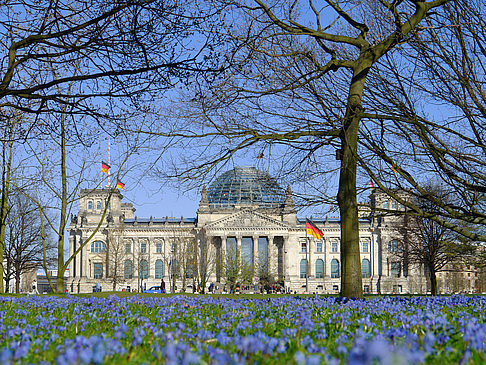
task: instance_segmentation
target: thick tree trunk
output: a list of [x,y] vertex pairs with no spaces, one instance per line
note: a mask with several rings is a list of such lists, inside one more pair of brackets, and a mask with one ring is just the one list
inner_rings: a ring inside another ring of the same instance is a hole
[[429,268],[430,276],[431,290],[431,294],[435,296],[435,294],[436,296],[438,291],[437,282],[437,278],[436,273],[434,269]]
[[339,187],[337,198],[340,210],[341,222],[341,296],[351,298],[363,298],[360,252],[359,245],[359,228],[357,198],[356,182],[357,160],[357,141],[362,109],[362,98],[364,85],[369,67],[362,61],[362,66],[356,69],[352,79],[347,102],[347,108],[341,138],[341,142],[342,156],[340,174]]
[[3,148],[2,169],[2,196],[0,210],[0,293],[4,293],[4,247],[6,226],[8,210],[8,200],[10,184],[10,180],[12,157],[12,142],[8,142],[8,150],[9,154],[7,159],[6,156],[6,147],[4,142]]
[[20,274],[21,272],[19,268],[16,269],[15,280],[15,293],[20,293],[20,286],[21,276]]
[[64,260],[64,239],[66,227],[67,206],[68,194],[66,166],[66,146],[65,123],[65,116],[64,113],[61,117],[61,172],[61,202],[60,221],[59,226],[57,247],[58,251],[58,261],[57,259],[58,270],[56,292],[59,293],[64,293],[64,273],[66,268]]

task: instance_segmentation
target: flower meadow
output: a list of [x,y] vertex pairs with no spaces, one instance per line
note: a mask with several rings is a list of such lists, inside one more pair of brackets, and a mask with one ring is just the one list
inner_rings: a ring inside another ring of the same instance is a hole
[[284,296],[265,299],[232,299],[224,297],[201,296],[195,297],[177,296],[79,297],[69,296],[64,297],[48,296],[0,297],[0,364],[20,363],[95,364],[109,363],[224,364],[416,364],[486,364],[486,298],[458,296],[444,297],[376,297],[363,300],[341,300],[330,297],[296,297]]

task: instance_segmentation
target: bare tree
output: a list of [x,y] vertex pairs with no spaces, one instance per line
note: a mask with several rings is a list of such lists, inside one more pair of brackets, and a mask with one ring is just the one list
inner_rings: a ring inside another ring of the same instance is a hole
[[112,283],[112,290],[116,291],[117,286],[125,282],[125,261],[131,257],[130,252],[127,252],[124,239],[123,240],[124,226],[112,228],[108,230],[108,243],[106,260],[107,276]]
[[229,291],[234,292],[236,285],[239,281],[241,276],[242,262],[240,254],[240,251],[237,246],[236,241],[233,245],[228,245],[226,249],[226,257],[223,258],[223,269],[225,284],[229,286]]
[[[253,7],[244,2],[234,1],[229,4],[234,12],[227,36],[237,45],[237,52],[230,58],[235,66],[226,70],[224,77],[207,87],[199,86],[190,99],[194,104],[185,109],[183,124],[178,130],[191,130],[176,135],[203,139],[204,143],[184,142],[191,146],[189,154],[174,162],[174,176],[199,181],[203,177],[217,173],[226,162],[237,159],[241,149],[265,157],[277,164],[275,171],[305,182],[305,187],[313,187],[314,196],[306,196],[308,204],[335,202],[334,192],[325,192],[326,184],[312,178],[334,171],[339,171],[339,186],[337,196],[342,223],[341,238],[342,266],[341,295],[347,297],[363,297],[359,254],[357,187],[358,136],[363,126],[365,87],[371,70],[378,66],[378,61],[404,42],[408,42],[430,12],[448,2],[448,0],[418,1],[340,1],[326,0],[319,8],[312,1],[270,2],[255,0]],[[339,168],[329,162],[338,149]],[[322,199],[323,193],[327,193],[327,199]],[[180,115],[174,114],[180,122]]]
[[210,243],[205,231],[204,228],[199,230],[196,234],[196,239],[198,242],[198,246],[196,249],[195,261],[196,263],[195,267],[196,267],[197,284],[202,294],[205,294],[208,281],[212,274],[215,273],[217,262],[217,258],[214,246]]
[[[41,233],[41,220],[36,205],[29,198],[19,191],[15,191],[11,195],[6,234],[5,247],[5,256],[7,263],[7,268],[10,268],[15,278],[15,290],[18,294],[20,288],[21,275],[29,271],[38,269],[43,266],[43,249]],[[46,251],[49,263],[55,262],[55,243],[49,239]]]
[[[4,110],[11,109],[23,114],[27,124],[18,139],[6,134],[4,139],[8,144],[21,138],[25,142],[42,145],[42,137],[60,135],[59,142],[61,147],[76,139],[85,147],[92,143],[93,135],[82,129],[87,126],[98,129],[98,133],[120,135],[126,122],[131,125],[134,116],[150,112],[154,99],[160,97],[162,92],[181,82],[189,82],[190,76],[216,70],[218,55],[205,46],[212,43],[217,33],[210,31],[219,21],[214,8],[192,2],[145,0],[109,4],[99,0],[83,0],[55,2],[22,0],[18,2],[7,2],[0,10],[0,47],[2,54],[0,85],[0,124],[10,127],[13,119]],[[59,253],[58,262],[58,290],[63,291],[62,277],[66,268],[62,251],[68,208],[71,200],[68,184],[76,185],[76,177],[71,181],[64,168],[66,160],[62,154],[59,174],[60,182],[54,191],[59,192],[57,229]],[[0,211],[0,263],[3,263],[3,237],[6,205],[2,204]],[[2,203],[6,202],[8,167],[3,167]],[[38,158],[45,174],[44,158]],[[0,291],[3,291],[3,280],[0,280]],[[67,123],[68,115],[72,123]],[[4,162],[9,155],[4,154]]]
[[[461,245],[457,233],[431,219],[421,216],[410,217],[406,215],[404,224],[400,230],[405,238],[404,242],[400,242],[401,247],[396,248],[394,251],[400,253],[407,265],[416,265],[420,267],[424,267],[426,274],[430,280],[431,290],[431,295],[437,295],[438,291],[437,278],[437,273],[448,269],[448,265],[458,262],[458,259],[461,255]],[[433,195],[435,199],[439,199],[443,201],[451,201],[450,192],[439,186],[435,185],[430,185],[427,187],[428,195]],[[415,203],[423,210],[430,214],[439,214],[440,208],[431,203],[428,197],[424,197]]]
[[[483,85],[486,56],[485,46],[486,8],[483,1],[469,0],[458,0],[436,9],[427,18],[425,24],[417,29],[410,42],[397,48],[398,52],[381,59],[378,69],[370,74],[366,102],[367,108],[364,118],[367,122],[360,135],[361,151],[360,165],[378,186],[396,199],[394,191],[405,190],[417,198],[426,197],[440,209],[432,215],[415,203],[420,200],[398,201],[407,206],[407,213],[428,218],[457,232],[473,242],[486,241],[484,228],[486,221],[486,212],[484,208],[486,145],[485,141],[486,95]],[[427,183],[434,178],[455,194],[454,201],[445,201],[427,193]]]

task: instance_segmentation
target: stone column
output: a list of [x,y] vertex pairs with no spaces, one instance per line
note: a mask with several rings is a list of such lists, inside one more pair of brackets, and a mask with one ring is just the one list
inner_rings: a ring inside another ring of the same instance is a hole
[[226,262],[227,250],[227,244],[226,239],[227,241],[227,236],[225,235],[223,235],[219,237],[221,241],[221,253],[223,262]]
[[238,259],[242,260],[242,251],[241,253],[242,245],[242,237],[241,235],[237,235],[236,238],[236,246]]
[[[260,269],[259,268],[258,255],[258,241],[259,237],[258,235],[254,235],[252,236],[253,244],[253,265],[255,269]],[[257,274],[256,272],[254,273]],[[258,270],[254,270],[256,271]]]
[[286,281],[290,282],[290,270],[288,266],[289,261],[287,256],[289,240],[289,236],[282,236],[282,244],[283,258],[282,256],[283,262],[282,264],[283,268],[283,277],[284,281]]
[[[87,276],[87,257],[86,248],[84,247],[80,250],[79,257],[79,277],[83,277]],[[79,243],[80,247],[83,245],[84,241],[82,237],[82,233],[80,233],[79,236]]]
[[274,241],[274,236],[267,236],[268,245],[267,248],[267,264],[270,275],[274,276],[274,274],[278,274],[278,251]]
[[[70,255],[74,254],[74,253],[76,249],[76,240],[74,231],[71,230],[70,233],[69,237],[70,251],[69,249]],[[77,256],[75,256],[70,265],[70,272],[72,277],[75,278],[77,275],[77,267],[76,263],[77,259]]]

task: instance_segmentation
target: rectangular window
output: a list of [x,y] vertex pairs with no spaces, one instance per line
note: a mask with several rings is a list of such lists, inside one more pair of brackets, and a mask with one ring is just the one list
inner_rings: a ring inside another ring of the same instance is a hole
[[301,244],[301,253],[305,253],[307,250],[307,243],[304,241],[302,241]]
[[339,286],[337,285],[333,285],[333,290],[335,291],[339,290]]
[[322,241],[317,241],[316,244],[316,252],[322,252],[322,248],[323,246]]
[[400,278],[401,266],[400,262],[392,262],[391,265],[391,276],[394,278]]
[[130,243],[126,243],[125,246],[125,252],[126,254],[130,254],[131,252],[131,245]]
[[157,243],[156,246],[156,253],[162,253],[162,243]]
[[338,251],[338,246],[337,242],[332,242],[331,245],[331,250],[333,253],[337,253]]
[[365,293],[369,293],[370,291],[369,285],[364,285],[363,292]]
[[362,241],[362,252],[366,252],[365,253],[369,252],[369,243],[368,241],[364,241],[363,243]]
[[398,294],[402,293],[402,285],[393,285],[393,293]]
[[147,244],[145,243],[141,243],[140,252],[143,253],[147,253]]
[[94,278],[97,279],[102,279],[103,275],[103,264],[101,263],[94,263]]

